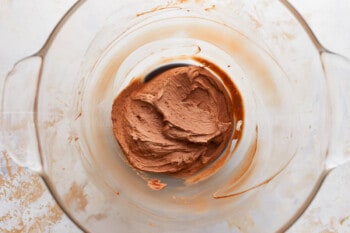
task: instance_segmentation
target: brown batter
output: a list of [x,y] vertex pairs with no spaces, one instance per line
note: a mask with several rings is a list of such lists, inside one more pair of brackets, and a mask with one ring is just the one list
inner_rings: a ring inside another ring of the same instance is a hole
[[145,83],[138,80],[131,83],[114,101],[112,111],[113,130],[116,138],[131,165],[138,169],[149,172],[173,174],[179,176],[186,176],[194,173],[218,157],[227,144],[231,136],[233,124],[232,102],[223,85],[206,68],[195,66],[184,66],[167,70]]

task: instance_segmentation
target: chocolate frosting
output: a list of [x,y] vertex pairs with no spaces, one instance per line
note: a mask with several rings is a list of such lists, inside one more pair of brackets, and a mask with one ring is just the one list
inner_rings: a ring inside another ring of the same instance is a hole
[[131,165],[143,171],[172,174],[180,176],[185,176],[194,173],[215,159],[223,151],[231,136],[233,124],[232,102],[222,83],[205,68],[197,66],[184,66],[167,70],[145,83],[138,80],[130,84],[114,101],[112,111],[113,130],[116,138]]

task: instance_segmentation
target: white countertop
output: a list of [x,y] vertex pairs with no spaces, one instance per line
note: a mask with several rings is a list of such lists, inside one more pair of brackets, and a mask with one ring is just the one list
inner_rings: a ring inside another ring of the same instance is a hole
[[[68,218],[63,214],[54,201],[38,176],[33,174],[25,168],[18,168],[0,146],[0,232],[28,232],[32,233],[41,232],[58,232],[73,233],[80,232]],[[0,0],[0,87],[6,75],[11,69],[15,62],[26,56],[33,54],[41,47],[51,31],[60,18],[76,0],[30,0],[22,1]],[[350,163],[336,169],[326,180],[320,191],[311,205],[300,219],[289,231],[294,232],[350,232]],[[306,1],[300,0],[290,0],[305,18],[323,45],[327,48],[350,58],[350,0],[310,0]]]

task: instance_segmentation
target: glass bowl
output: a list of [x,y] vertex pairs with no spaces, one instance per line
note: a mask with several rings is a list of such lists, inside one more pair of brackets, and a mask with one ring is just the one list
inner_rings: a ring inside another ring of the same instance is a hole
[[[322,47],[304,21],[288,2],[272,0],[253,1],[233,0],[220,1],[210,0],[145,1],[137,0],[92,0],[77,2],[62,19],[39,52],[18,62],[6,79],[1,100],[1,138],[12,157],[17,163],[39,173],[64,211],[83,230],[89,232],[237,232],[267,232],[284,231],[299,217],[319,188],[325,176],[335,167],[347,161],[350,121],[348,95],[350,66],[347,59]],[[111,116],[111,107],[114,99],[133,79],[145,76],[160,66],[182,63],[204,66],[219,76],[229,77],[230,82],[223,82],[228,90],[234,88],[242,99],[242,105],[235,110],[242,117],[237,119],[232,139],[222,155],[207,167],[188,177],[180,178],[138,171],[129,165],[113,135]],[[156,179],[168,185],[162,190],[153,190],[146,184]]]

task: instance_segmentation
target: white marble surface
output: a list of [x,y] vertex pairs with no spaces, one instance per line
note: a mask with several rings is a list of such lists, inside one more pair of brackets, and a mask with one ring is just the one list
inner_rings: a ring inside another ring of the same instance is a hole
[[[80,232],[59,209],[50,195],[36,175],[30,173],[27,169],[17,167],[0,146],[0,233],[15,232],[56,232],[75,233]],[[76,0],[0,0],[0,87],[4,80],[4,78],[15,62],[24,57],[34,53],[42,46],[51,31],[60,18]],[[338,168],[328,177],[316,198],[302,217],[289,231],[294,232],[350,232],[350,164]],[[306,19],[323,45],[331,50],[344,55],[350,58],[350,0],[290,0]]]

